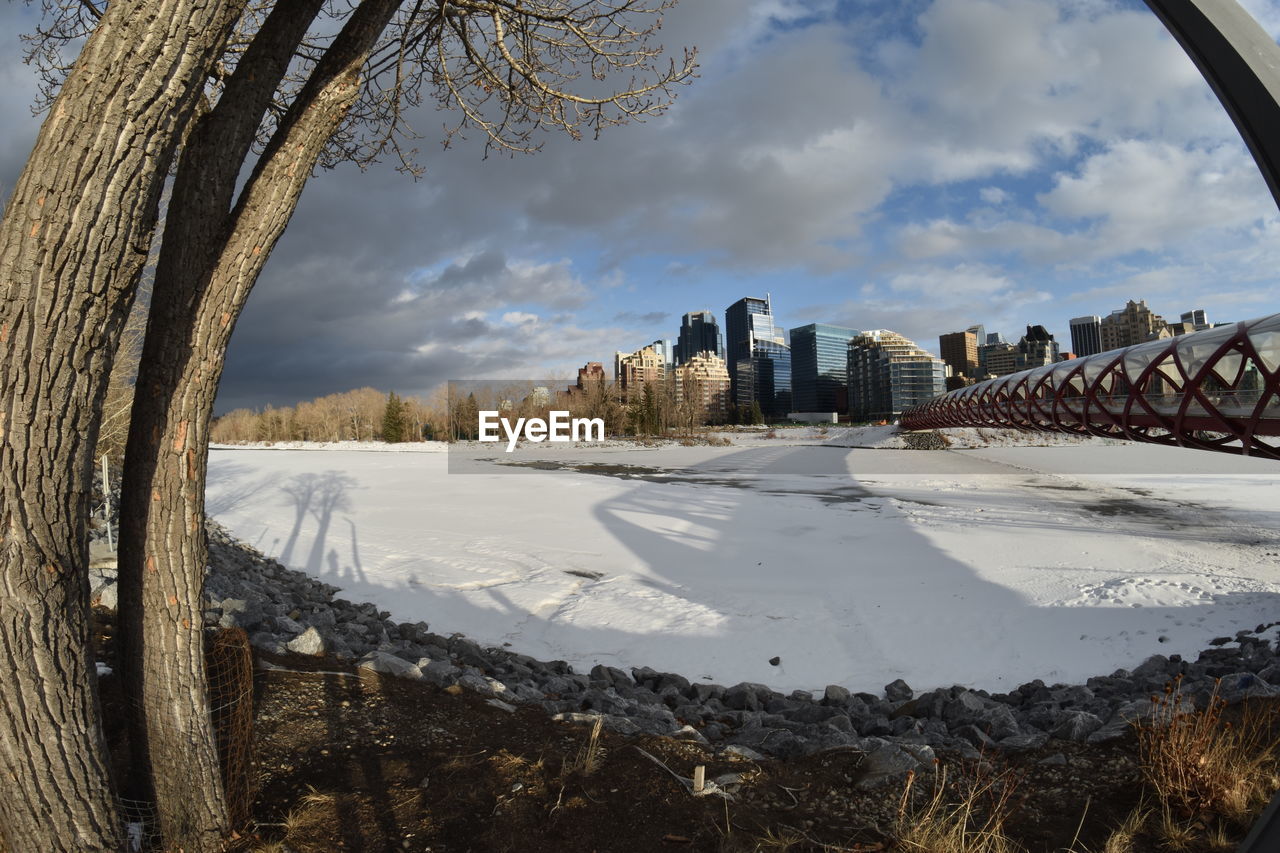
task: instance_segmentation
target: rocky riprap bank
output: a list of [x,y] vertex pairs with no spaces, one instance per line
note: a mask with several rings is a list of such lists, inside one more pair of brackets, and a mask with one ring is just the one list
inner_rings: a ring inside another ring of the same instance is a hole
[[[487,648],[459,634],[445,636],[431,632],[426,623],[397,623],[373,605],[334,597],[339,589],[289,569],[234,539],[221,526],[209,523],[210,567],[206,583],[205,624],[243,627],[255,646],[275,653],[328,654],[370,670],[447,687],[456,685],[488,697],[491,705],[513,712],[517,704],[539,705],[558,720],[587,724],[602,716],[604,727],[622,734],[648,733],[689,739],[746,756],[790,757],[833,748],[854,748],[866,753],[861,786],[873,786],[933,761],[935,748],[977,758],[981,751],[1035,749],[1054,739],[1098,743],[1121,736],[1134,721],[1151,715],[1151,697],[1180,675],[1184,701],[1204,704],[1215,687],[1226,701],[1280,695],[1280,662],[1268,640],[1258,636],[1271,625],[1219,639],[1194,662],[1156,654],[1132,671],[1122,670],[1075,685],[1046,685],[1038,679],[1002,695],[956,686],[917,694],[901,679],[885,686],[883,696],[830,685],[820,695],[798,690],[784,695],[756,682],[725,686],[691,681],[680,675],[638,666],[629,673],[600,664],[581,674],[564,661],[542,661],[502,648]],[[114,609],[115,580],[112,568],[92,570],[94,601]],[[1050,753],[1043,762],[1065,764],[1065,756]]]

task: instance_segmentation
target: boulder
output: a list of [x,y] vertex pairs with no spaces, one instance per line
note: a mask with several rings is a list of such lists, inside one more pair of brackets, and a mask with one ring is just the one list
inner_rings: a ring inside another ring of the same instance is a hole
[[423,675],[417,666],[393,654],[380,651],[375,651],[369,653],[357,663],[357,668],[405,678],[420,679]]
[[324,638],[316,628],[311,626],[285,645],[289,651],[299,654],[316,656],[324,654],[326,650],[326,644]]

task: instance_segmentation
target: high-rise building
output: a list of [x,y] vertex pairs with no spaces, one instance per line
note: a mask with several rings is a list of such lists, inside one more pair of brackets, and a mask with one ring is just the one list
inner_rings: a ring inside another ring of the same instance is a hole
[[615,352],[615,379],[620,396],[625,403],[637,399],[645,384],[659,384],[665,379],[666,367],[663,355],[651,345],[631,353]]
[[987,345],[982,351],[986,371],[993,376],[1000,376],[1013,373],[1019,370],[1018,362],[1019,350],[1017,346],[1006,342],[998,342]]
[[907,409],[945,392],[947,363],[934,357],[903,336],[888,330],[864,331],[849,342],[847,356],[849,408],[853,420],[892,420]]
[[953,377],[974,377],[979,370],[978,341],[976,333],[972,331],[946,333],[939,337],[940,358],[950,366]]
[[1100,327],[1101,351],[1108,351],[1134,345],[1156,338],[1167,325],[1162,317],[1153,313],[1143,300],[1135,301],[1129,300],[1124,308],[1116,310],[1101,320]]
[[686,363],[699,354],[706,352],[724,359],[725,354],[723,340],[719,326],[713,313],[709,311],[688,312],[683,316],[681,327],[674,351],[674,363],[678,365]]
[[841,393],[847,389],[847,350],[849,341],[860,333],[855,330],[831,325],[814,323],[790,330],[791,362],[792,411],[834,413],[843,411],[840,398],[845,398],[847,407],[847,394]]
[[783,330],[777,326],[772,315],[770,298],[762,299],[751,297],[741,299],[726,310],[726,359],[731,381],[732,397],[738,407],[750,406],[754,402],[759,403],[762,413],[768,418],[784,418],[791,410],[791,354]]
[[1052,335],[1041,325],[1027,325],[1026,333],[1020,340],[1018,347],[1018,369],[1022,370],[1057,363],[1059,354],[1059,346]]
[[668,371],[674,366],[673,357],[673,353],[674,349],[671,340],[654,340],[649,346],[659,355],[662,360],[665,367]]
[[1211,324],[1207,321],[1207,314],[1205,309],[1200,308],[1181,313],[1181,322],[1185,325],[1193,326],[1197,330],[1209,328]]
[[1072,348],[1076,355],[1081,356],[1093,355],[1102,351],[1101,340],[1101,317],[1094,315],[1088,315],[1070,320],[1070,329]]
[[775,340],[765,339],[754,342],[752,358],[738,360],[737,366],[738,381],[736,403],[741,409],[758,402],[764,418],[773,420],[782,419],[792,411],[791,372],[791,354],[788,346]]
[[730,382],[726,364],[722,358],[709,351],[702,351],[674,369],[677,393],[692,414],[702,422],[719,422],[724,420],[730,401]]
[[767,295],[765,298],[746,297],[730,305],[725,311],[725,357],[732,384],[734,400],[738,398],[737,387],[737,364],[741,359],[751,357],[751,317],[759,315],[771,315],[770,299]]

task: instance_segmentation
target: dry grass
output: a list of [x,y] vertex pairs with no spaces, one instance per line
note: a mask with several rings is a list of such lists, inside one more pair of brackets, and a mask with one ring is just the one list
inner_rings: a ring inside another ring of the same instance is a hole
[[1144,778],[1163,808],[1173,816],[1205,821],[1218,816],[1237,823],[1248,822],[1278,788],[1276,750],[1279,743],[1273,732],[1277,713],[1272,705],[1264,713],[1247,709],[1238,725],[1222,719],[1226,705],[1216,686],[1205,708],[1187,711],[1177,682],[1168,685],[1163,696],[1153,697],[1152,721],[1137,732]]
[[1014,781],[1008,772],[990,773],[968,781],[954,790],[947,787],[945,768],[939,767],[931,794],[922,806],[914,806],[911,797],[916,774],[910,773],[900,801],[897,823],[897,849],[914,853],[1022,853],[1025,849],[1009,838],[1005,831],[1013,806]]
[[604,756],[604,751],[600,741],[603,723],[603,717],[597,717],[593,725],[587,741],[572,760],[567,760],[562,767],[562,776],[567,776],[580,772],[584,775],[589,776],[596,772],[601,766]]
[[1150,810],[1144,804],[1140,804],[1112,831],[1103,848],[1101,853],[1132,853],[1139,834],[1143,831],[1151,814]]

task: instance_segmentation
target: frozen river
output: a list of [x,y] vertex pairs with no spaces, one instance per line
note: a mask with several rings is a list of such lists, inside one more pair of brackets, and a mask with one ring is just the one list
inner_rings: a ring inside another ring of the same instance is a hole
[[[837,430],[728,447],[541,447],[508,455],[490,446],[440,452],[370,452],[351,450],[214,449],[210,460],[209,512],[239,537],[288,565],[343,588],[343,598],[372,601],[401,621],[428,621],[432,629],[586,668],[597,662],[624,668],[645,665],[723,684],[754,680],[782,690],[838,684],[874,691],[898,677],[921,689],[958,683],[999,690],[1030,680],[1073,681],[1135,665],[1153,653],[1193,655],[1213,638],[1280,617],[1280,463],[1205,452],[1126,444],[921,451],[840,447],[857,434]],[[469,473],[450,473],[449,455],[465,454]]]

